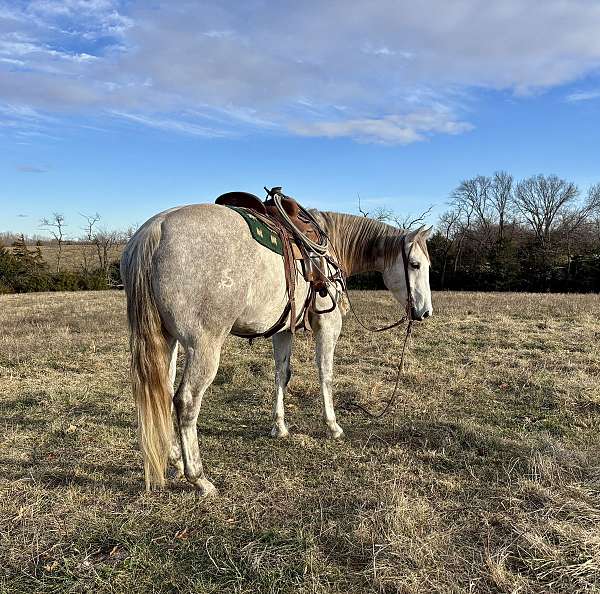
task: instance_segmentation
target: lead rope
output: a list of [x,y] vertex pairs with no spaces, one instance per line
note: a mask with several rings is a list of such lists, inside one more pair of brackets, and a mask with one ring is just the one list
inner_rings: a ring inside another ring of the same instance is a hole
[[350,309],[358,323],[367,330],[373,332],[382,332],[397,327],[407,321],[406,331],[404,337],[400,360],[397,369],[395,381],[391,396],[381,412],[375,413],[369,410],[359,403],[352,401],[346,404],[346,405],[357,409],[369,416],[370,418],[379,419],[383,417],[397,400],[400,378],[405,369],[404,364],[406,351],[409,339],[412,334],[412,329],[414,322],[412,315],[413,301],[408,270],[410,254],[406,254],[406,247],[404,237],[401,245],[407,295],[406,314],[398,321],[390,325],[378,328],[373,328],[364,324],[357,315],[351,302],[347,288],[344,283],[344,289],[349,305]]
[[[345,274],[342,270],[343,277],[342,281],[342,291],[347,297],[350,309],[359,325],[368,331],[376,333],[386,331],[399,326],[405,322],[408,322],[402,348],[400,360],[397,369],[396,377],[392,393],[386,405],[380,413],[375,413],[369,410],[362,405],[356,402],[352,402],[346,403],[346,406],[356,408],[371,418],[378,419],[382,418],[390,409],[397,399],[400,378],[405,369],[404,364],[406,351],[409,339],[412,333],[412,329],[414,322],[412,315],[412,310],[413,302],[408,273],[408,256],[405,250],[405,242],[403,238],[402,247],[403,264],[408,297],[406,307],[406,314],[399,320],[387,326],[376,328],[366,325],[358,316],[351,301],[345,280]],[[339,258],[334,246],[330,243],[337,258],[339,268]],[[324,271],[317,267],[322,274],[326,278]]]

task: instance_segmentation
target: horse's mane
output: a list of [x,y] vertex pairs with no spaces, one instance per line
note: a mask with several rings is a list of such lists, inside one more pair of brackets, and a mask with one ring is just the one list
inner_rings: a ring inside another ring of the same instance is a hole
[[[370,218],[347,214],[332,212],[319,212],[324,220],[327,234],[345,270],[350,274],[359,267],[365,270],[373,269],[376,261],[383,259],[384,266],[390,265],[398,256],[401,252],[403,240],[410,234],[410,230],[401,229]],[[413,238],[429,261],[429,255],[425,239],[419,230]]]

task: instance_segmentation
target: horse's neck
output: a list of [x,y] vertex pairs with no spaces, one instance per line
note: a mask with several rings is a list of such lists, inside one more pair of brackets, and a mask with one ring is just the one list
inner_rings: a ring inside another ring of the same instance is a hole
[[370,246],[366,245],[363,250],[352,254],[341,256],[344,263],[344,267],[348,276],[362,273],[375,271],[382,272],[384,268],[383,263],[383,257],[375,254],[382,251],[376,246]]
[[337,213],[327,213],[330,227],[329,232],[330,239],[345,271],[348,276],[365,272],[375,271],[384,272],[383,237],[374,231],[389,228],[393,233],[393,227],[362,217]]

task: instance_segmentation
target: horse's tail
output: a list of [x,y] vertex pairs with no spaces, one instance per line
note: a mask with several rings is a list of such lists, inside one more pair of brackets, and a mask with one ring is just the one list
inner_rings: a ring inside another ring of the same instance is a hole
[[131,378],[138,419],[138,437],[144,461],[146,490],[150,490],[153,485],[164,486],[167,462],[172,439],[173,426],[171,417],[172,395],[169,380],[169,361],[168,344],[152,288],[152,260],[160,240],[162,217],[156,217],[141,228],[128,244],[121,262],[121,271],[127,296],[127,312],[130,331]]

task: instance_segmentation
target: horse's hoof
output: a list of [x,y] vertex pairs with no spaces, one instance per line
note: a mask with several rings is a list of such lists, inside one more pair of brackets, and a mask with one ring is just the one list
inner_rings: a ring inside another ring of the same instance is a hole
[[274,438],[285,438],[289,436],[289,432],[287,428],[285,427],[282,428],[276,425],[272,428],[271,432],[271,436]]
[[193,484],[196,489],[197,493],[200,497],[213,497],[218,495],[218,491],[216,487],[209,480],[205,479],[197,479]]
[[343,430],[340,426],[336,424],[334,428],[329,428],[329,434],[330,438],[335,439],[339,439],[344,435],[344,431]]

